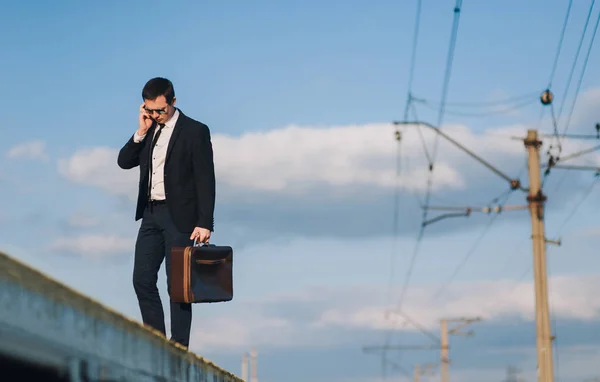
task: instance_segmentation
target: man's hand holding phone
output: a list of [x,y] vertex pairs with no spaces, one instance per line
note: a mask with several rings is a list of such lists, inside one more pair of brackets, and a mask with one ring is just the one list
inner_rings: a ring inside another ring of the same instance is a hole
[[140,136],[145,136],[145,135],[150,127],[151,127],[154,120],[152,118],[146,111],[144,108],[144,104],[142,103],[140,107],[139,122],[139,127],[137,133]]

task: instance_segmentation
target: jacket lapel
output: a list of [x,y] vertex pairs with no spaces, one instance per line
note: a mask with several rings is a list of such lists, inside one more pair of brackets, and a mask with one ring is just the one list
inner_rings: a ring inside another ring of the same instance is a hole
[[183,126],[185,123],[184,121],[186,117],[185,116],[181,111],[180,109],[176,109],[179,111],[179,115],[167,147],[167,151],[165,160],[165,164],[167,162],[173,149],[173,147],[181,131]]

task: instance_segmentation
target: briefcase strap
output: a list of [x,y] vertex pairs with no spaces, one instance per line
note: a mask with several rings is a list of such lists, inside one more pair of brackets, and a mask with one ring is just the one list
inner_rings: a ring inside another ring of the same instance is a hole
[[198,264],[202,264],[209,265],[219,264],[224,262],[228,259],[216,259],[212,260],[208,259],[197,259],[193,260]]

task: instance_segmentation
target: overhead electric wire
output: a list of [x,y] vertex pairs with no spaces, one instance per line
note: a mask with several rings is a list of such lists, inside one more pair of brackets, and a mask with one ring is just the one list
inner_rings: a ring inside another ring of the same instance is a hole
[[[462,101],[446,102],[446,107],[454,106],[455,107],[484,108],[487,107],[492,107],[510,104],[533,99],[538,100],[540,93],[544,90],[523,94],[502,99],[485,101]],[[441,105],[440,101],[419,97],[412,96],[412,99],[417,102],[423,102],[437,105]]]
[[568,22],[573,1],[569,0],[569,3],[566,12],[565,17],[562,28],[553,64],[551,71],[549,80],[548,85],[548,89],[551,89],[560,55]]
[[396,150],[396,169],[394,190],[392,231],[393,239],[390,257],[390,270],[388,292],[388,304],[391,297],[392,286],[395,275],[395,265],[399,227],[399,221],[401,178],[401,170],[402,160],[400,139],[397,139]]
[[[556,237],[558,237],[566,225],[573,217],[577,212],[583,203],[590,195],[593,190],[597,184],[600,177],[597,175],[595,179],[585,191],[580,199],[563,222],[557,231]],[[556,320],[556,312],[554,308],[554,303],[550,287],[548,292],[550,296],[549,300],[552,306],[552,319],[555,333],[554,334],[555,338],[554,342],[555,350],[555,363],[557,377],[559,374],[559,358],[558,337]],[[549,259],[547,258],[548,268],[551,268]]]
[[[446,68],[442,90],[442,94],[438,116],[437,125],[440,128],[443,121],[445,106],[451,75],[458,30],[462,8],[462,0],[456,0],[454,11],[453,23],[447,57]],[[435,159],[437,151],[438,138],[437,135],[434,139],[433,161],[435,162]]]
[[[389,295],[387,300],[391,299],[391,289],[395,275],[395,265],[399,219],[399,201],[400,197],[399,192],[399,175],[401,162],[400,149],[401,133],[398,129],[396,132],[396,138],[398,142],[396,168],[396,184],[394,201],[393,240],[393,244],[390,263]],[[407,96],[404,114],[406,120],[408,117],[408,113],[411,108],[412,102],[412,88],[414,80],[414,75],[418,42],[419,36],[422,0],[417,0],[416,5],[415,26],[413,35],[411,61],[408,78],[408,87]],[[384,350],[382,361],[382,377],[385,378],[385,371],[387,358]],[[388,347],[391,333],[385,337],[385,345]]]
[[[489,219],[480,234],[469,248],[451,274],[448,280],[433,294],[429,304],[438,299],[449,287],[456,277],[464,267],[475,252],[483,239],[490,230],[493,224],[501,214],[497,213]],[[515,190],[509,189],[501,194],[501,195],[493,199],[489,204],[497,203],[500,199],[504,199],[500,203],[500,210],[505,205],[512,194]]]
[[[557,47],[553,64],[550,74],[547,90],[551,90],[557,67],[561,51],[568,22],[573,1],[569,0],[569,4],[568,5],[563,23],[562,29]],[[553,103],[550,104],[552,115],[552,119],[554,130],[555,137],[560,153],[561,149],[561,145],[560,140],[558,136],[558,126],[555,114],[554,109]],[[542,109],[542,114],[540,117],[540,122],[538,122],[538,129],[542,118],[543,118],[543,112],[545,108]]]
[[562,117],[562,113],[564,108],[567,96],[576,67],[581,50],[585,37],[591,16],[595,2],[595,0],[592,0],[589,9],[578,46],[571,67],[561,101],[560,107],[558,113],[558,121]]
[[411,60],[409,72],[408,88],[406,106],[405,104],[404,118],[407,119],[408,118],[408,114],[412,99],[412,87],[414,79],[414,73],[416,60],[416,56],[420,26],[421,10],[422,4],[422,0],[417,0],[417,6],[415,20],[415,26],[413,34]]
[[[432,175],[437,152],[437,143],[439,138],[437,133],[434,138],[434,145],[433,156],[430,165],[426,196],[425,197],[422,222],[406,274],[403,286],[401,290],[400,297],[396,309],[401,310],[402,305],[408,284],[413,271],[416,258],[419,252],[421,242],[423,238],[425,225],[423,224],[427,219],[427,208],[431,197]],[[449,48],[447,56],[446,68],[442,90],[441,104],[438,117],[438,128],[443,120],[444,111],[444,107],[446,100],[451,73],[454,51],[456,43],[461,10],[462,4],[462,0],[456,0],[453,22],[451,33]]]
[[561,235],[560,234],[566,225],[573,217],[577,212],[582,204],[589,196],[600,179],[600,176],[596,176],[595,180],[589,186],[582,195],[582,197],[579,201],[574,207],[566,218],[561,225],[557,231],[557,235]]
[[[445,113],[452,115],[468,117],[484,117],[501,114],[506,114],[520,109],[533,104],[539,101],[538,96],[535,97],[535,98],[527,100],[507,108],[493,111],[469,112],[449,110],[447,109]],[[435,104],[425,101],[419,102],[427,107],[431,109],[435,108]]]
[[[564,127],[562,135],[564,136],[568,130],[573,113],[576,105],[585,73],[588,65],[589,59],[593,46],[597,32],[600,21],[600,11],[598,17],[596,21],[594,29],[588,48],[581,71],[574,97],[568,117]],[[589,15],[588,20],[589,22]],[[559,116],[560,119],[560,113]]]
[[[557,118],[554,114],[553,104],[551,107],[553,122],[556,138],[559,143],[559,156],[561,151],[560,139],[565,137],[567,131],[570,126],[570,122],[578,99],[586,69],[588,65],[591,52],[595,39],[600,21],[600,12],[598,15],[594,29],[587,51],[581,71],[574,97],[568,117],[563,129],[562,134],[558,133],[558,120],[560,120],[566,100],[566,96],[575,70],[576,65],[587,30],[595,2],[595,0],[592,0],[589,9],[578,46],[569,75],[566,88],[564,93],[559,113]],[[569,169],[565,169],[555,188],[554,192],[558,191],[569,173]],[[544,184],[550,172],[548,170],[544,175],[543,183]]]

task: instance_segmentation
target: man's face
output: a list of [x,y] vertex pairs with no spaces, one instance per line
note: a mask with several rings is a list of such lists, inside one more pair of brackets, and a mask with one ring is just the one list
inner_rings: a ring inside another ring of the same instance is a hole
[[165,123],[174,115],[176,99],[174,98],[171,106],[168,104],[165,97],[161,95],[154,100],[144,100],[144,108],[148,114],[152,117],[159,123]]

